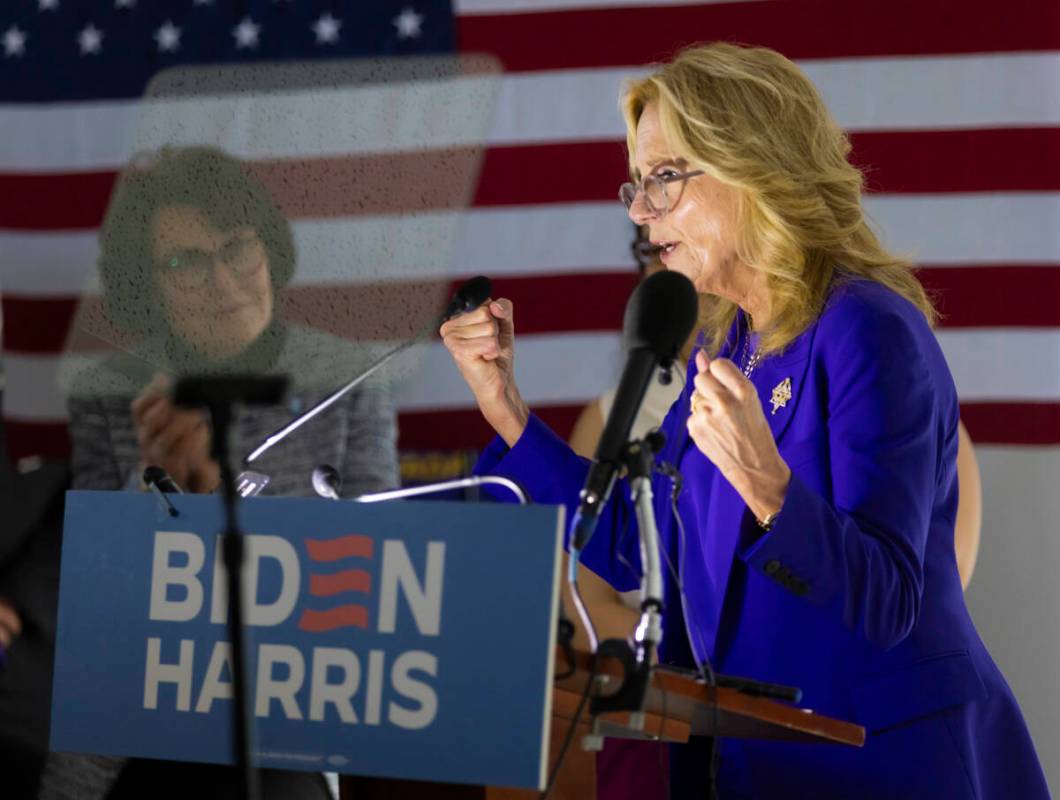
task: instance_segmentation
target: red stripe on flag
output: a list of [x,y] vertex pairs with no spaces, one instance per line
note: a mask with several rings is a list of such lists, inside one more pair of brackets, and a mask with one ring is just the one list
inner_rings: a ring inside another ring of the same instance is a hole
[[920,193],[1054,191],[1060,188],[1060,128],[1019,128],[1015,129],[862,132],[851,135],[853,150],[849,160],[865,172],[867,191],[875,193]]
[[[429,153],[253,162],[252,171],[264,180],[279,205],[292,220],[377,215],[444,208],[479,207],[617,201],[618,186],[628,179],[625,145],[617,139],[487,148],[472,201],[456,190],[449,170],[448,180],[423,180],[422,175],[444,175],[456,158],[450,154]],[[867,170],[867,189],[879,193],[914,193],[1060,190],[1060,127],[985,130],[860,132],[852,135],[852,162]],[[116,175],[113,171],[32,175],[0,173],[0,228],[12,230],[81,230],[97,228],[102,222]],[[469,172],[471,156],[464,150],[460,162]]]
[[[961,415],[975,442],[1002,445],[1060,445],[1060,402],[1034,403],[966,403],[961,405]],[[399,418],[399,445],[402,450],[464,450],[483,447],[492,440],[494,434],[477,409],[464,409],[400,413]],[[34,455],[50,459],[69,458],[70,446],[66,425],[60,422],[46,423],[5,419],[8,453],[11,460]],[[584,405],[536,406],[533,411],[564,438],[568,437]]]
[[[934,301],[940,314],[939,328],[1033,327],[1060,327],[1060,265],[1029,265],[997,266],[983,265],[971,267],[940,267],[919,269],[917,275]],[[1008,298],[1020,298],[1014,303]]]
[[42,422],[5,419],[4,423],[7,453],[10,462],[15,463],[21,458],[38,456],[46,460],[65,460],[69,458],[71,450],[71,443],[67,426],[64,422]]
[[371,577],[367,571],[359,569],[352,569],[330,574],[310,574],[310,594],[317,596],[329,596],[349,591],[366,593],[370,591],[371,585]]
[[3,348],[5,352],[33,354],[58,354],[64,349],[79,301],[76,297],[36,297],[5,294],[0,299],[4,324]]
[[[941,328],[990,327],[1060,327],[1060,266],[1045,264],[924,267],[917,274],[939,306]],[[516,307],[517,331],[520,335],[620,330],[625,304],[638,279],[632,266],[627,270],[603,273],[542,275],[535,277],[502,277],[494,280],[494,296],[512,299]],[[380,331],[356,325],[367,322],[360,314],[335,315],[332,321],[323,320],[311,310],[325,308],[358,309],[369,300],[374,307],[401,307],[403,294],[428,290],[450,295],[463,279],[453,281],[441,292],[439,283],[425,284],[403,283],[292,287],[284,290],[284,319],[320,328],[338,336],[353,339],[378,336]],[[79,305],[76,298],[7,295],[2,298],[5,352],[54,356],[67,349],[82,353],[100,348],[100,340],[81,333],[69,340],[70,325]],[[1021,297],[1020,304],[1001,302],[999,296]]]
[[338,607],[322,611],[310,609],[304,609],[298,623],[298,628],[304,631],[317,633],[329,631],[344,627],[368,628],[368,608],[358,605],[343,605]]
[[461,51],[494,54],[509,71],[614,67],[665,60],[683,46],[703,41],[724,40],[770,47],[793,59],[847,58],[863,56],[956,54],[960,53],[1041,51],[1060,48],[1060,6],[1053,0],[1027,0],[970,11],[950,3],[925,3],[918,0],[867,0],[853,5],[846,0],[820,0],[810,5],[784,0],[721,4],[579,9],[536,13],[458,16],[458,40]]
[[328,540],[312,539],[305,539],[305,545],[310,559],[321,562],[331,562],[348,558],[363,558],[368,559],[372,557],[374,544],[371,537],[363,535],[349,535]]
[[108,205],[116,174],[112,171],[34,174],[30,173],[0,174],[0,228],[14,230],[76,230],[99,228]]
[[[494,281],[494,296],[511,298],[519,307],[518,331],[522,334],[609,330],[620,330],[626,300],[636,284],[637,276],[631,265],[629,271],[532,277],[503,277]],[[444,284],[437,282],[302,286],[283,289],[284,302],[278,304],[286,321],[317,327],[337,336],[351,339],[378,338],[391,332],[380,332],[378,319],[357,314],[336,314],[326,319],[321,319],[320,309],[401,308],[407,305],[402,298],[426,291],[437,292],[439,300],[451,296],[463,278]],[[98,298],[40,297],[6,295],[2,299],[5,328],[4,348],[5,352],[45,355],[61,353],[64,349],[81,352],[100,349],[100,340],[79,330],[73,339],[69,338],[71,324],[80,302],[98,304]],[[120,341],[120,334],[107,334],[106,341]]]
[[1060,445],[1060,403],[1047,403],[961,403],[960,415],[973,442],[980,444],[1015,445]]
[[[476,408],[407,412],[400,413],[398,422],[399,436],[399,448],[403,450],[455,450],[473,448],[482,449],[494,438],[494,432]],[[583,404],[570,405],[536,406],[532,410],[561,436],[566,439],[583,408]]]

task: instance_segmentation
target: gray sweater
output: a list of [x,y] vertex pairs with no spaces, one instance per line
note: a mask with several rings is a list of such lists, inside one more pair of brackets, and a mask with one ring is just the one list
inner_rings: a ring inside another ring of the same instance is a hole
[[[315,466],[327,463],[336,468],[342,479],[342,495],[348,496],[397,486],[396,425],[388,388],[382,379],[364,383],[260,457],[250,468],[271,476],[263,495],[314,495],[310,477]],[[122,354],[76,376],[68,403],[73,450],[73,482],[75,488],[109,490],[125,488],[139,470],[140,456],[129,404],[155,371],[145,361]],[[301,328],[288,328],[274,361],[264,373],[288,375],[291,379],[287,405],[238,409],[230,433],[230,450],[237,473],[242,459],[267,436],[354,375],[370,359],[367,351],[325,334]]]

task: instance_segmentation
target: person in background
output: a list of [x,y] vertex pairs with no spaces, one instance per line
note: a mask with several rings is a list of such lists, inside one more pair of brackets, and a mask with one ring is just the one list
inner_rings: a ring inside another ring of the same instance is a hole
[[[864,748],[722,738],[716,761],[710,739],[670,748],[671,796],[743,798],[1048,798],[1048,789],[1019,705],[976,631],[964,603],[954,547],[957,494],[958,402],[952,377],[931,328],[935,312],[909,264],[887,252],[867,223],[861,204],[864,177],[847,159],[851,146],[806,75],[775,50],[715,43],[687,48],[647,77],[633,82],[623,96],[632,181],[619,194],[634,224],[645,225],[667,268],[687,276],[699,293],[714,296],[701,321],[702,342],[688,368],[686,385],[661,426],[666,442],[656,461],[674,466],[684,479],[678,489],[665,473],[653,476],[653,495],[677,500],[655,505],[661,543],[683,581],[665,580],[661,662],[688,669],[739,674],[802,688],[804,706],[866,727]],[[561,503],[572,517],[588,465],[531,412],[514,380],[514,308],[504,297],[445,323],[439,332],[496,436],[476,468],[522,482],[538,502]],[[620,520],[632,518],[628,486],[620,486],[580,559],[619,591],[636,588],[640,559],[636,537],[622,537]]]
[[[333,390],[334,364],[350,350],[348,344],[318,331],[284,323],[276,314],[276,293],[290,280],[296,265],[291,228],[261,184],[239,162],[214,148],[164,148],[156,156],[125,171],[117,187],[101,231],[100,271],[105,315],[127,347],[76,378],[69,401],[74,489],[138,488],[145,465],[161,466],[186,492],[212,492],[219,486],[219,468],[210,455],[210,427],[202,413],[175,407],[169,396],[174,377],[183,374],[285,374],[291,378],[291,405],[238,410],[229,433],[232,456],[239,459],[298,412]],[[312,495],[312,468],[325,462],[338,469],[344,492],[355,494],[397,486],[396,421],[386,384],[368,382],[255,461],[255,469],[271,476],[265,494]],[[236,791],[236,770],[220,767],[122,759],[52,753],[46,766],[41,795],[44,800],[143,797],[159,784],[200,797],[226,797]],[[324,798],[329,795],[321,775],[264,770],[263,797]]]

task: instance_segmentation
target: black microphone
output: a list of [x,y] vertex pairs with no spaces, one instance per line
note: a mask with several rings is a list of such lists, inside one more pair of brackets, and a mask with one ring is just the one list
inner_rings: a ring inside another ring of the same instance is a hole
[[698,298],[692,283],[680,273],[663,271],[650,276],[637,287],[626,306],[622,336],[628,354],[615,397],[588,474],[573,523],[573,547],[581,551],[592,536],[602,508],[609,498],[634,421],[657,366],[670,366],[694,328],[698,315]]
[[156,486],[160,492],[165,493],[184,494],[179,486],[166,471],[155,465],[149,465],[143,470],[142,479],[145,485],[149,487]]
[[484,303],[490,296],[492,289],[491,281],[486,276],[477,276],[467,281],[458,288],[443,314],[443,320],[447,320],[456,314],[463,313],[473,310]]
[[312,484],[315,491],[319,496],[330,499],[336,500],[340,499],[339,492],[341,485],[341,477],[335,468],[327,464],[322,464],[313,469],[312,476]]
[[141,477],[143,482],[156,497],[160,506],[170,516],[175,518],[179,513],[165,494],[183,494],[182,490],[170,476],[161,468],[155,465],[149,465],[144,470]]

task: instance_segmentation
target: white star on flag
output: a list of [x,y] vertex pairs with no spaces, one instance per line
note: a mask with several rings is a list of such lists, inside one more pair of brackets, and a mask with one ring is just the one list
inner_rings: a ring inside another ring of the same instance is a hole
[[398,17],[393,18],[393,23],[397,29],[399,39],[414,38],[419,38],[421,31],[421,27],[424,17],[411,8],[405,8]]
[[158,45],[159,52],[176,52],[180,46],[181,29],[175,26],[170,20],[166,20],[166,22],[155,32],[154,37]]
[[330,44],[338,42],[338,34],[342,21],[334,17],[329,13],[324,13],[311,28],[315,32],[317,44]]
[[56,10],[58,7],[58,0],[38,0],[38,10],[42,11],[47,10]]
[[4,57],[21,56],[25,50],[25,44],[27,37],[26,33],[12,25],[5,33],[3,37]]
[[257,47],[261,30],[261,26],[257,24],[249,17],[246,17],[231,31],[236,40],[237,49],[242,49],[247,48],[252,49]]
[[82,55],[93,54],[97,54],[101,51],[101,47],[103,36],[103,32],[95,27],[91,22],[78,34],[78,39],[80,50]]

